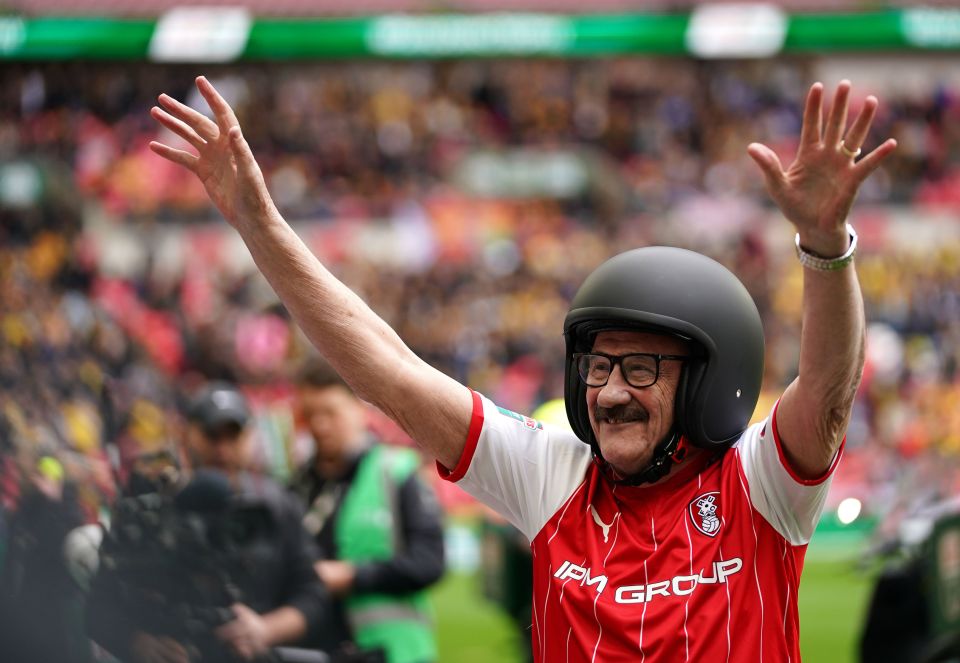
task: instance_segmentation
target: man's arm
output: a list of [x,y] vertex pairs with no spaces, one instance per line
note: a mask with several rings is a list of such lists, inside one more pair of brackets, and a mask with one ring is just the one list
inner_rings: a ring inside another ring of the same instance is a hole
[[[852,263],[837,271],[816,271],[805,267],[803,276],[802,329],[798,377],[787,388],[778,406],[776,425],[783,448],[792,467],[802,479],[815,479],[827,471],[845,434],[863,367],[865,335],[864,308],[855,269]],[[850,246],[845,223],[860,185],[897,146],[891,138],[858,161],[854,156],[866,140],[878,103],[873,96],[867,97],[859,115],[845,133],[850,83],[844,80],[838,87],[824,127],[822,117],[823,86],[815,84],[808,93],[797,157],[786,171],[774,152],[764,145],[752,143],[747,150],[763,171],[768,191],[788,220],[796,227],[803,249],[826,258],[841,256]]]
[[163,94],[159,98],[160,106],[150,111],[155,119],[196,148],[198,156],[155,142],[150,144],[155,153],[190,170],[202,181],[211,199],[244,240],[257,265],[315,347],[345,379],[358,396],[383,410],[429,453],[450,469],[457,464],[466,440],[472,409],[472,397],[466,388],[419,359],[381,318],[322,265],[280,215],[268,192],[264,179],[231,108],[205,78],[199,77],[196,85],[214,113],[215,121]]
[[420,481],[416,474],[412,474],[399,488],[398,495],[403,547],[393,558],[380,562],[370,562],[357,565],[352,590],[357,593],[390,593],[397,594],[420,590],[437,581],[443,575],[444,565],[443,532],[440,509],[431,490]]
[[269,591],[277,591],[277,599],[271,609],[260,614],[245,604],[235,604],[232,608],[236,618],[217,628],[216,635],[239,655],[247,660],[261,654],[270,648],[283,645],[295,645],[304,639],[310,630],[322,628],[325,620],[329,597],[327,591],[314,573],[313,566],[316,550],[310,537],[302,525],[303,512],[299,504],[291,494],[278,490],[276,494],[277,503],[273,512],[277,522],[279,535],[274,539],[278,545],[277,568],[280,574]]
[[216,637],[229,647],[243,660],[252,660],[263,655],[272,647],[297,641],[306,634],[308,625],[304,614],[296,608],[289,606],[282,606],[262,615],[242,603],[231,606],[235,617],[215,630]]

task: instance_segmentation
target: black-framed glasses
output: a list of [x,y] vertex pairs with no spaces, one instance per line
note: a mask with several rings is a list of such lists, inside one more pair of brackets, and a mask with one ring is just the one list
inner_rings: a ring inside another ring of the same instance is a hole
[[657,382],[660,372],[660,363],[665,360],[673,360],[682,361],[690,358],[690,355],[676,355],[645,353],[634,353],[617,356],[594,352],[592,353],[576,353],[572,356],[580,378],[588,387],[602,387],[606,385],[615,366],[619,365],[624,379],[631,387],[642,388],[651,386]]

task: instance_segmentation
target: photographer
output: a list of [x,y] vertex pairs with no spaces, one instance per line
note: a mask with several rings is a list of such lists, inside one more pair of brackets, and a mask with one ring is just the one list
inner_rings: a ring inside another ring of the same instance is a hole
[[313,571],[313,547],[301,525],[301,510],[284,490],[266,478],[246,473],[251,457],[250,412],[245,397],[231,385],[216,383],[203,390],[190,407],[185,449],[193,472],[188,481],[156,481],[157,492],[128,496],[118,502],[111,529],[102,548],[101,570],[93,583],[88,615],[90,637],[121,659],[132,663],[221,662],[244,660],[272,660],[271,647],[303,640],[310,624],[321,624],[327,594]]

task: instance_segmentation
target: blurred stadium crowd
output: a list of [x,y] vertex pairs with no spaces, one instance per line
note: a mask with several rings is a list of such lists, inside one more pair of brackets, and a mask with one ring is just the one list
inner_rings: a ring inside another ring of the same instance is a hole
[[[213,67],[206,72],[233,103],[278,203],[318,254],[428,361],[512,409],[525,412],[562,393],[562,321],[570,297],[585,274],[607,256],[637,245],[664,243],[697,249],[726,263],[747,285],[763,314],[768,346],[766,392],[776,395],[793,376],[798,342],[799,275],[787,226],[774,215],[745,145],[762,140],[786,156],[793,151],[810,64],[787,60],[737,64],[634,60],[302,65]],[[0,497],[6,510],[16,510],[42,457],[55,456],[74,483],[87,521],[109,500],[129,458],[176,444],[182,395],[208,377],[239,380],[259,408],[263,466],[283,478],[303,456],[286,400],[290,376],[309,348],[193,180],[149,152],[147,145],[158,133],[147,112],[160,90],[196,104],[190,89],[196,71],[175,65],[8,64],[0,74],[0,160],[6,163],[0,205]],[[871,327],[867,369],[836,490],[875,496],[907,480],[932,492],[960,489],[954,477],[960,450],[960,247],[953,223],[913,223],[914,219],[956,218],[960,204],[960,89],[936,88],[921,96],[883,97],[872,142],[891,135],[901,144],[888,166],[865,184],[854,221],[863,238],[860,269]]]

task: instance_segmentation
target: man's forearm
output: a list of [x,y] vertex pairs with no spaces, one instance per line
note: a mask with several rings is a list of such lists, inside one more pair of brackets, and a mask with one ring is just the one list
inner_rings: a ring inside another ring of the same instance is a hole
[[402,594],[421,590],[436,582],[444,572],[443,553],[430,549],[418,555],[415,551],[398,555],[392,559],[382,562],[372,562],[358,565],[352,591],[359,593],[373,593]]
[[259,268],[310,340],[359,397],[378,407],[390,417],[428,453],[448,467],[454,467],[459,460],[466,438],[472,410],[472,398],[468,390],[449,377],[423,362],[364,301],[326,269],[274,209],[264,211],[263,217],[255,223],[239,223],[238,229]]
[[431,489],[424,485],[414,473],[400,487],[398,492],[400,521],[399,525],[402,529],[402,540],[406,543],[391,559],[357,565],[353,586],[354,591],[362,593],[377,592],[397,594],[420,590],[437,581],[444,573],[444,546],[441,510]]
[[285,606],[262,615],[267,631],[268,646],[273,647],[293,643],[303,638],[307,630],[307,622],[303,614],[295,608],[289,606]]
[[397,370],[403,362],[419,361],[389,326],[354,293],[327,270],[274,208],[265,209],[261,219],[238,224],[238,229],[258,267],[310,340],[362,399],[376,403],[384,397],[381,393],[371,392],[371,385],[383,385],[386,371]]
[[[799,468],[814,476],[828,466],[847,427],[855,394],[861,377],[864,359],[865,331],[863,301],[854,265],[849,265],[837,271],[820,271],[804,268],[802,327],[798,378],[785,392],[778,416],[778,423],[782,438],[788,443],[788,453]],[[841,245],[818,250],[826,255],[836,255],[844,251]]]
[[836,272],[821,272],[804,269],[803,317],[798,382],[806,403],[817,403],[823,408],[842,411],[845,424],[861,376],[864,359],[864,341],[865,327],[863,301],[855,269],[852,265]]

